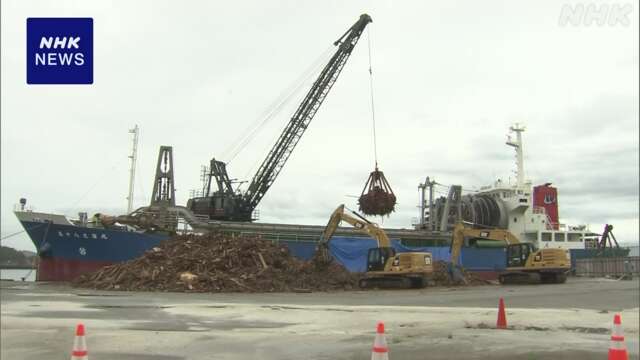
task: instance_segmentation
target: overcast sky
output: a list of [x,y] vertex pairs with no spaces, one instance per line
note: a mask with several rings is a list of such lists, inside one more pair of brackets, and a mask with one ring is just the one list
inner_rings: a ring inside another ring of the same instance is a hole
[[[500,179],[514,179],[514,150],[504,145],[508,128],[514,122],[525,124],[524,143],[526,177],[536,184],[550,182],[559,188],[560,221],[571,224],[588,224],[599,233],[604,223],[612,223],[618,241],[638,243],[639,140],[638,135],[638,2],[480,1],[38,1],[2,0],[1,195],[2,236],[22,230],[11,209],[24,196],[36,210],[74,215],[79,211],[121,213],[126,209],[131,126],[141,126],[135,204],[140,207],[149,201],[158,146],[173,145],[178,203],[185,204],[191,189],[199,188],[199,168],[214,156],[223,160],[231,147],[314,62],[326,59],[327,49],[365,11],[374,19],[369,28],[373,64],[379,163],[398,197],[397,211],[383,221],[386,226],[409,227],[418,213],[418,185],[428,175],[443,184],[459,184],[470,190]],[[275,183],[260,204],[261,221],[322,224],[340,202],[357,209],[356,200],[374,164],[373,155],[367,49],[368,35],[364,33],[336,84]],[[26,17],[92,17],[94,21],[94,85],[26,85]],[[259,134],[228,166],[231,177],[249,180],[303,96],[304,91],[260,130]],[[628,25],[560,25],[563,4],[633,4]],[[3,245],[34,250],[26,235],[4,239]]]

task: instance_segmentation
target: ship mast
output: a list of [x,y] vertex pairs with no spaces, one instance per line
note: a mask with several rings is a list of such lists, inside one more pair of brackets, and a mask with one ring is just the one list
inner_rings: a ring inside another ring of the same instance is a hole
[[517,187],[521,189],[524,185],[524,172],[523,153],[522,134],[525,130],[525,127],[520,125],[517,123],[510,127],[510,131],[516,133],[516,140],[512,141],[511,137],[509,136],[506,144],[515,148],[516,152],[517,176]]
[[137,148],[138,142],[139,128],[136,124],[135,127],[128,132],[133,134],[132,151],[131,155],[128,157],[131,159],[130,170],[129,188],[127,200],[128,200],[127,207],[127,214],[131,213],[133,209],[133,198],[134,190],[135,174],[137,155]]

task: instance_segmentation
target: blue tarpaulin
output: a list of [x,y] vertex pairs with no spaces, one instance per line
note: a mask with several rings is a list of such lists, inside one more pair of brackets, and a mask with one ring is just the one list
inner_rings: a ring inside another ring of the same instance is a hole
[[317,243],[313,242],[307,242],[285,241],[279,241],[279,243],[284,244],[288,247],[292,255],[299,258],[306,260],[310,260],[314,256]]
[[[377,246],[377,242],[372,239],[334,236],[329,243],[330,252],[334,259],[353,272],[362,272],[366,271],[366,263],[368,250]],[[460,256],[459,263],[468,270],[500,271],[505,268],[505,253],[503,248],[463,248]],[[439,260],[448,261],[450,256],[449,247],[408,247],[401,244],[399,240],[391,239],[392,245],[398,252],[428,252],[432,254],[434,260]],[[307,242],[295,242],[281,241],[288,246],[292,254],[297,257],[308,260],[314,255],[316,244]]]

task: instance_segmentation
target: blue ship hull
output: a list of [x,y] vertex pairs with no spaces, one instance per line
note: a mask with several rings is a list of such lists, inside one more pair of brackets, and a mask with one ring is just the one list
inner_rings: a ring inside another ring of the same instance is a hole
[[168,235],[149,234],[126,231],[75,226],[41,222],[21,221],[22,224],[38,251],[39,257],[37,280],[42,281],[70,281],[80,275],[110,264],[126,261],[140,256],[147,250],[157,245],[163,240],[167,239]]
[[[138,257],[167,238],[168,235],[143,233],[128,231],[59,224],[51,222],[20,221],[33,242],[39,254],[39,260],[37,281],[70,281],[82,274],[96,270],[104,266],[133,259]],[[474,248],[464,248],[459,259],[461,265],[486,279],[496,278],[497,274],[505,268],[505,254],[503,248],[482,249]],[[332,256],[351,271],[365,271],[367,249],[377,246],[374,240],[344,236],[346,237],[335,237],[330,244]],[[279,241],[279,243],[286,245],[294,256],[304,259],[310,259],[315,252],[316,242],[286,241]],[[393,245],[399,251],[426,251],[432,253],[434,260],[449,260],[449,247],[406,247],[397,240],[393,240]]]

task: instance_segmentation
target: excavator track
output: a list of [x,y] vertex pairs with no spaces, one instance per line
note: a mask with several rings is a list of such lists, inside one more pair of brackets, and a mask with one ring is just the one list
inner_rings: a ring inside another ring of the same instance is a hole
[[562,272],[507,272],[509,273],[504,273],[499,276],[499,282],[502,284],[550,284],[554,283],[558,284],[566,282],[566,274]]
[[542,283],[553,283],[558,284],[565,283],[567,278],[565,273],[544,273],[541,275],[541,279]]
[[383,276],[379,277],[368,277],[359,280],[359,287],[363,289],[371,289],[375,288],[384,289],[400,289],[423,288],[427,285],[427,281],[425,279],[418,277]]
[[502,284],[541,284],[541,277],[539,273],[531,272],[512,272],[510,273],[504,273],[499,276],[499,282]]

